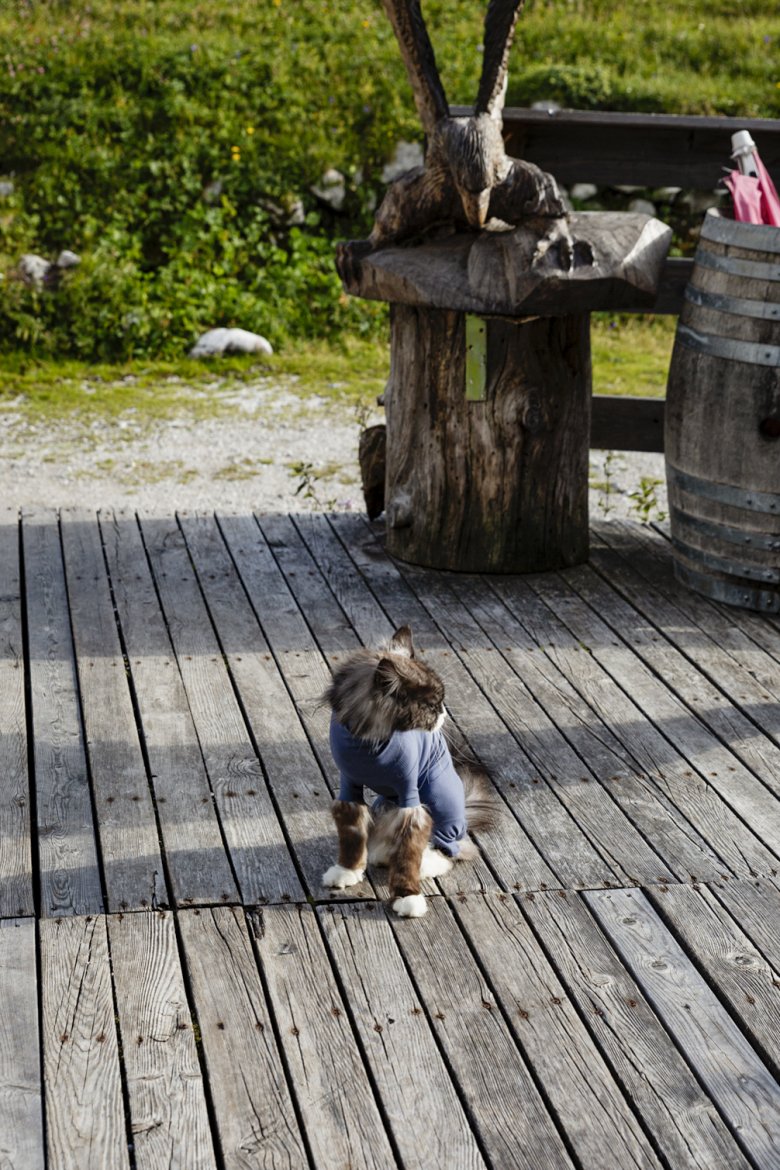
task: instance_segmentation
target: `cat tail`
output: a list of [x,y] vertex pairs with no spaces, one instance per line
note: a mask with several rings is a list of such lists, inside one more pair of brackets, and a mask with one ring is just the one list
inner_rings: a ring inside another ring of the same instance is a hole
[[469,832],[489,830],[497,826],[499,799],[485,769],[470,762],[468,765],[461,765],[458,770],[464,786],[466,806],[466,819]]

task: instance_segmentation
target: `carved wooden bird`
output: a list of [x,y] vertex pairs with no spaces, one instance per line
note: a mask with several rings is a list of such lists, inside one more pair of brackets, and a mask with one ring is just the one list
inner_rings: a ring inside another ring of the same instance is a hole
[[401,50],[427,141],[425,163],[407,172],[390,186],[380,206],[368,241],[341,245],[337,259],[339,270],[346,278],[352,263],[368,251],[416,237],[440,225],[450,225],[456,230],[480,230],[491,220],[514,226],[523,225],[537,231],[540,238],[533,263],[569,270],[575,263],[590,263],[590,256],[572,241],[561,196],[554,178],[531,163],[507,157],[501,132],[509,53],[514,30],[523,0],[490,0],[485,19],[483,68],[473,116],[451,116],[418,0],[382,0]]

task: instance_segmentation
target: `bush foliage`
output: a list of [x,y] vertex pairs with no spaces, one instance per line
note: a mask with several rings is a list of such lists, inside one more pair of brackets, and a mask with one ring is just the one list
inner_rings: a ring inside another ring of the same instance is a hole
[[[420,129],[395,42],[379,0],[7,0],[0,8],[0,177],[14,189],[0,200],[0,347],[105,360],[180,355],[203,329],[233,324],[261,332],[278,346],[292,338],[336,337],[346,329],[370,333],[383,318],[382,308],[344,298],[333,265],[333,240],[365,233],[382,190],[381,171],[399,141],[420,138]],[[638,7],[611,0],[529,0],[521,17],[510,69],[509,103],[521,105],[550,98],[572,107],[780,116],[779,17],[754,0],[691,0],[679,6],[648,0]],[[449,99],[454,104],[471,104],[478,82],[484,4],[471,0],[429,0],[424,7]],[[64,275],[56,290],[33,291],[13,277],[14,264],[25,250],[53,258],[65,247],[80,253],[82,264]],[[320,203],[310,190],[332,166],[346,177],[346,198],[339,214]]]

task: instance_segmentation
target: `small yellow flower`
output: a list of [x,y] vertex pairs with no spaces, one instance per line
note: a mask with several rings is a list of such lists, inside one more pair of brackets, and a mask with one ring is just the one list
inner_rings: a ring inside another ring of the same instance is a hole
[[256,129],[252,126],[248,126],[245,131],[247,135],[253,135]]

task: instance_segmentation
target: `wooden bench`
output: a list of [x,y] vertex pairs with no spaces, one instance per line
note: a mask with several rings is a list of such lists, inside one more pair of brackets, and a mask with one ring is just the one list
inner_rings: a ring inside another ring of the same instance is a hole
[[[769,172],[780,176],[780,120],[581,111],[571,110],[506,108],[503,115],[508,154],[531,161],[553,174],[564,187],[583,181],[600,186],[675,187],[713,192],[729,162],[731,134],[739,128],[751,131]],[[663,399],[593,394],[591,448],[663,452]],[[670,257],[666,262],[653,313],[679,314],[693,259]],[[465,107],[452,112],[469,113]],[[648,312],[646,306],[635,311]]]

